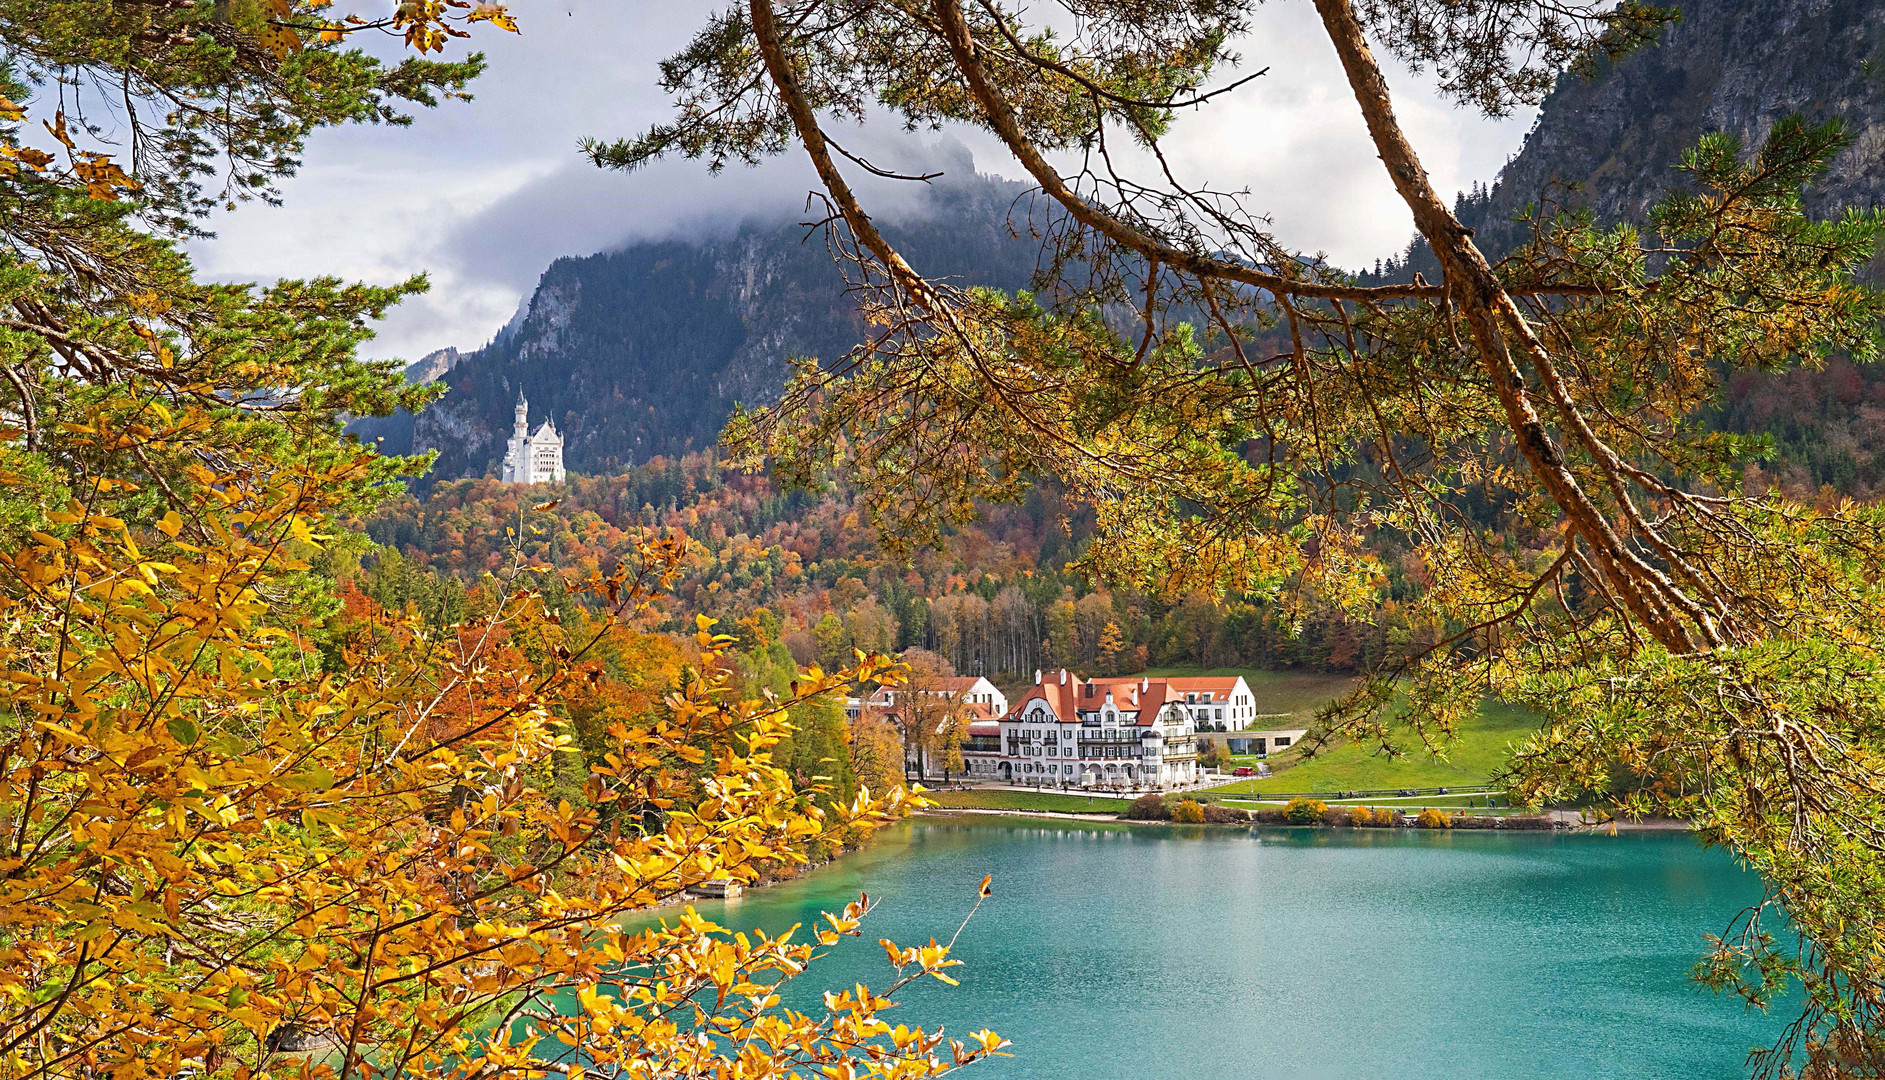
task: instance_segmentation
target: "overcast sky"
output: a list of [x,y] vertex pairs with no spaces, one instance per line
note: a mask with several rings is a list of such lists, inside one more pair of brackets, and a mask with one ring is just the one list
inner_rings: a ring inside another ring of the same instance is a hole
[[[703,15],[701,6],[664,0],[513,0],[521,35],[482,31],[472,41],[491,61],[471,103],[452,102],[420,114],[410,128],[359,127],[322,133],[310,144],[301,173],[284,185],[284,207],[248,205],[213,220],[217,238],[192,245],[202,271],[221,280],[259,280],[327,274],[384,284],[426,270],[434,290],[388,317],[368,354],[412,359],[441,346],[477,347],[508,320],[550,260],[620,247],[638,239],[718,233],[749,219],[775,220],[798,212],[815,180],[800,150],[751,170],[733,166],[715,178],[699,162],[673,161],[630,175],[598,171],[575,154],[578,138],[631,136],[663,116],[668,104],[656,84],[658,60],[682,46]],[[1253,36],[1238,45],[1247,71],[1268,67],[1271,74],[1177,123],[1167,148],[1183,180],[1251,191],[1250,207],[1269,214],[1282,241],[1356,268],[1402,249],[1412,233],[1411,221],[1376,158],[1334,56],[1306,0],[1284,0],[1261,7]],[[1439,99],[1417,75],[1394,72],[1397,111],[1440,190],[1448,193],[1491,178],[1523,141],[1532,113],[1493,122]],[[847,147],[899,158],[956,158],[965,143],[979,170],[1022,179],[1021,169],[990,138],[969,130],[910,137],[882,123],[842,137]]]

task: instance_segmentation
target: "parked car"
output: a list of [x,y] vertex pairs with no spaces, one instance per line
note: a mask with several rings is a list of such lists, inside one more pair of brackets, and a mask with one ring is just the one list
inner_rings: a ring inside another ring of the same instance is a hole
[[1234,769],[1233,775],[1239,777],[1249,777],[1255,775],[1255,769],[1249,766],[1242,766]]

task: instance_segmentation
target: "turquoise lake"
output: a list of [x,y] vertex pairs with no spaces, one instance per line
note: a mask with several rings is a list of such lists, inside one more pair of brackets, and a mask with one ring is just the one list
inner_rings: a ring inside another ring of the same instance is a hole
[[913,945],[953,933],[984,874],[994,875],[994,894],[958,940],[958,989],[927,979],[906,991],[889,1019],[965,1033],[988,1025],[1013,1041],[1013,1057],[970,1070],[993,1080],[1190,1080],[1196,1078],[1423,1080],[1743,1077],[1746,1051],[1777,1036],[1787,1017],[1755,1013],[1693,985],[1687,973],[1713,933],[1760,895],[1756,878],[1678,833],[1611,836],[1173,827],[926,818],[893,827],[865,849],[796,881],[696,907],[729,928],[783,930],[867,892],[882,902],[860,939],[847,939],[787,992],[787,1004],[814,1009],[819,989],[890,981],[879,937]]

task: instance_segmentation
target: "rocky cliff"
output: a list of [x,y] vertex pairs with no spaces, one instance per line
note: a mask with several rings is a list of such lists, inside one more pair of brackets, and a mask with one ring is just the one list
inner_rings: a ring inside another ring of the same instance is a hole
[[[1837,158],[1824,182],[1808,193],[1808,208],[1819,214],[1847,207],[1876,208],[1885,198],[1885,0],[1673,0],[1683,16],[1659,42],[1589,79],[1566,76],[1545,103],[1533,131],[1488,192],[1461,200],[1460,211],[1489,253],[1502,254],[1520,242],[1523,226],[1515,223],[1528,205],[1549,202],[1590,208],[1604,221],[1642,220],[1652,203],[1683,179],[1676,168],[1684,152],[1707,132],[1735,133],[1751,148],[1759,145],[1777,120],[1794,113],[1813,120],[1844,119],[1853,143]],[[1430,257],[1417,250],[1414,263],[1423,268]]]
[[463,354],[455,346],[434,350],[408,366],[404,371],[405,379],[411,383],[428,383],[439,379],[464,359]]
[[[1487,253],[1495,258],[1517,248],[1527,234],[1526,208],[1546,202],[1591,209],[1604,222],[1641,221],[1658,197],[1684,182],[1676,164],[1704,133],[1733,132],[1749,148],[1759,147],[1776,121],[1795,113],[1811,121],[1840,118],[1852,141],[1806,198],[1808,211],[1820,215],[1885,206],[1885,0],[1666,0],[1680,7],[1683,18],[1656,44],[1587,79],[1566,77],[1548,98],[1527,141],[1491,187],[1460,198],[1457,211]],[[1737,376],[1706,422],[1737,433],[1768,435],[1778,454],[1751,482],[1777,481],[1798,495],[1825,485],[1865,498],[1885,493],[1885,370],[1834,360],[1823,369]],[[1376,274],[1403,280],[1416,269],[1436,278],[1438,266],[1424,244],[1416,241],[1406,257]],[[1872,277],[1885,277],[1884,256],[1873,263]]]

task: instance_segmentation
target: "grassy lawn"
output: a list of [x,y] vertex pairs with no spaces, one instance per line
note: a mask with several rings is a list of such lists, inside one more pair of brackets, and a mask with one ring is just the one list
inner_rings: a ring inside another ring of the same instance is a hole
[[1506,763],[1511,746],[1528,736],[1537,726],[1532,715],[1504,704],[1487,703],[1473,722],[1462,725],[1458,738],[1448,748],[1445,759],[1419,751],[1397,759],[1382,757],[1354,745],[1343,745],[1306,762],[1296,763],[1294,750],[1271,755],[1268,763],[1277,774],[1267,779],[1247,781],[1211,790],[1213,795],[1248,793],[1358,790],[1477,785],[1483,784]]
[[1124,799],[1012,791],[970,791],[929,792],[925,796],[940,807],[1015,810],[1066,813],[1119,813],[1127,807],[1128,802]]
[[[1492,814],[1529,813],[1533,811],[1502,806],[1497,808],[1486,808],[1487,796],[1483,794],[1467,795],[1425,795],[1408,798],[1390,797],[1364,798],[1345,800],[1324,797],[1324,801],[1333,806],[1361,805],[1405,810],[1410,813],[1429,806],[1450,810],[1469,810],[1474,813]],[[1268,804],[1281,805],[1280,799],[1266,801],[1262,795],[1233,795],[1227,798],[1218,798],[1215,792],[1208,792],[1206,797],[1229,806],[1249,809]]]
[[1267,717],[1254,720],[1252,726],[1258,728],[1287,729],[1308,727],[1316,709],[1351,689],[1357,680],[1352,676],[1320,673],[1238,669],[1152,668],[1143,673],[1152,677],[1217,676],[1243,676],[1253,692],[1258,713]]

